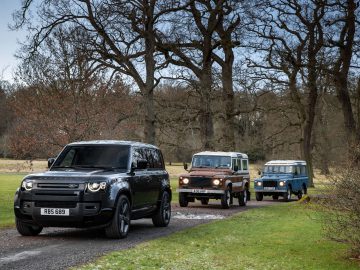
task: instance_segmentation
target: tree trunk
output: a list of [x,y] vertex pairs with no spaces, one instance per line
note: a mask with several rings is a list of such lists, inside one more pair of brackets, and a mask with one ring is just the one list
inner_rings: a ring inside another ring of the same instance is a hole
[[224,121],[224,128],[222,129],[223,147],[224,151],[234,151],[235,147],[234,126],[234,103],[233,80],[233,65],[234,57],[233,52],[231,48],[224,49],[225,55],[225,61],[222,67],[222,83],[223,89],[222,94],[223,104],[222,108],[223,108],[225,114]]
[[155,115],[154,97],[155,79],[155,65],[156,65],[154,57],[155,51],[155,46],[156,42],[153,28],[153,21],[152,19],[154,6],[150,6],[147,12],[148,14],[147,21],[145,24],[146,31],[145,40],[145,47],[146,51],[145,58],[146,74],[146,78],[143,95],[145,105],[144,108],[145,108],[144,137],[145,142],[151,144],[156,144],[156,140],[155,123],[156,122]]
[[207,68],[204,68],[202,75],[200,79],[200,95],[199,114],[200,132],[202,148],[204,150],[214,150],[214,137],[213,118],[213,114],[211,108],[211,89],[212,85],[211,66]]

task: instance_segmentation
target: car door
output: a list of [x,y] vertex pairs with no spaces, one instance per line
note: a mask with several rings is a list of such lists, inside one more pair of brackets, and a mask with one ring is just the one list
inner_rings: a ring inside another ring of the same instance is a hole
[[149,180],[147,169],[141,169],[137,167],[138,161],[146,159],[146,154],[143,150],[143,148],[137,147],[132,148],[132,158],[131,165],[134,169],[133,170],[133,174],[131,178],[130,183],[133,201],[133,210],[145,208],[148,203],[147,194],[148,190],[147,188],[148,178]]
[[149,148],[146,150],[147,156],[147,158],[149,162],[148,177],[149,177],[148,182],[148,192],[147,196],[149,205],[155,205],[157,202],[161,188],[161,181],[163,177],[163,172],[161,156],[159,149]]

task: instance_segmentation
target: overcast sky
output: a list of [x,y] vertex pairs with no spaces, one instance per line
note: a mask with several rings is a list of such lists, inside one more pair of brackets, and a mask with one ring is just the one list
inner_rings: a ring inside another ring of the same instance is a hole
[[23,41],[25,37],[24,32],[20,32],[10,31],[8,28],[9,23],[12,23],[12,14],[14,10],[20,7],[21,0],[0,0],[1,5],[0,8],[0,79],[6,80],[13,81],[12,74],[15,69],[17,63],[14,55],[19,47],[17,40]]

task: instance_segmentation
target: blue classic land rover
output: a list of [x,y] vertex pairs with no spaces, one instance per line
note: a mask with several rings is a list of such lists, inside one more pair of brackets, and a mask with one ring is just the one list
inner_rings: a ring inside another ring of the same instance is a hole
[[298,199],[301,199],[303,194],[307,194],[308,178],[306,163],[305,161],[291,160],[274,160],[266,163],[263,172],[261,173],[261,177],[254,180],[254,188],[256,196],[256,201],[262,201],[264,196],[272,196],[273,199],[276,200],[281,196],[287,201],[291,200],[292,193],[293,194],[297,195]]

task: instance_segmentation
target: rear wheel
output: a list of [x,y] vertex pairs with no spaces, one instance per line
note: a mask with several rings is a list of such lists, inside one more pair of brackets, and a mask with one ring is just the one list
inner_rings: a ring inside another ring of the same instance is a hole
[[111,223],[105,230],[107,237],[119,239],[120,238],[125,238],[128,234],[130,226],[130,218],[131,208],[129,200],[126,195],[120,195],[112,222]]
[[159,227],[165,227],[169,224],[171,216],[171,209],[170,196],[168,192],[166,191],[164,191],[162,195],[162,200],[161,200],[159,208],[157,212],[152,218],[152,219],[154,226]]
[[302,190],[298,191],[297,196],[299,201],[301,199],[303,194]]
[[16,218],[16,226],[17,230],[21,235],[26,236],[35,236],[39,234],[42,231],[43,227],[36,225],[32,225],[25,223],[20,220]]
[[204,205],[208,205],[209,201],[209,198],[202,198],[201,200],[201,204]]
[[230,187],[227,187],[227,188],[224,193],[222,197],[221,198],[221,204],[223,209],[228,209],[230,206],[231,198],[231,194]]
[[257,202],[258,201],[262,201],[263,199],[263,194],[261,192],[257,192],[255,193],[256,197]]
[[240,192],[239,197],[238,195],[239,205],[242,206],[246,206],[247,202],[247,190],[243,190],[245,191]]
[[188,206],[188,202],[187,197],[185,193],[179,193],[179,203],[180,207],[186,207]]

